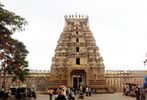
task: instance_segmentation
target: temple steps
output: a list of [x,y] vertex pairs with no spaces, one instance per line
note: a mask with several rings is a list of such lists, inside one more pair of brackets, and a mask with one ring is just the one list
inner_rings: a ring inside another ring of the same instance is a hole
[[107,86],[106,81],[107,80],[98,79],[100,80],[89,80],[89,85],[92,89],[93,87],[93,93],[99,94],[104,93],[114,93],[114,91]]

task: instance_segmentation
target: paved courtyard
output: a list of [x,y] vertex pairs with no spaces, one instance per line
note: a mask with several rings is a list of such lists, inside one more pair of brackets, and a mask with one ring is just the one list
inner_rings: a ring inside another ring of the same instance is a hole
[[[137,100],[133,97],[123,96],[122,93],[117,93],[113,94],[93,94],[93,95],[89,97],[86,97],[82,100]],[[49,100],[49,96],[47,95],[38,95],[37,100]],[[83,99],[78,99],[78,95],[76,95],[76,99],[74,100],[81,100]]]

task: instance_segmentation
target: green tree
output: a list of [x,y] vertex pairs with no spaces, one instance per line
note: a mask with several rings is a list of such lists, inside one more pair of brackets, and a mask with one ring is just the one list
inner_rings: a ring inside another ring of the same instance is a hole
[[3,85],[2,85],[5,89],[5,75],[8,74],[12,74],[16,76],[14,76],[14,80],[17,79],[21,79],[19,80],[24,81],[27,74],[28,74],[29,70],[27,67],[28,67],[28,63],[25,59],[28,53],[25,46],[22,42],[20,42],[17,40],[12,38],[12,34],[16,32],[17,31],[22,31],[24,30],[24,26],[27,25],[27,21],[23,18],[17,15],[16,14],[5,9],[4,10],[4,5],[1,4],[1,1],[0,3],[0,70],[1,76],[2,74],[4,78],[3,81]]

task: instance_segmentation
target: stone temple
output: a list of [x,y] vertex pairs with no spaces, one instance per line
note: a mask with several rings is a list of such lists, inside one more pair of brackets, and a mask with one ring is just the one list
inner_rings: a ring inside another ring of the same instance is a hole
[[[30,70],[29,74],[26,78],[25,84],[26,83],[28,87],[33,87],[38,93],[42,92],[47,91],[48,87],[56,88],[60,85],[65,85],[72,88],[72,87],[79,88],[80,86],[87,87],[85,86],[91,87],[95,90],[99,92],[100,91],[104,91],[108,90],[111,92],[115,91],[120,92],[122,92],[124,87],[126,83],[135,84],[138,86],[142,86],[144,82],[144,77],[147,73],[147,70],[115,70],[104,70],[104,66],[102,57],[100,55],[91,31],[90,32],[88,21],[88,17],[86,16],[79,16],[76,15],[72,16],[65,16],[65,26],[63,31],[59,39],[55,54],[53,58],[52,63],[51,70]],[[13,83],[13,79],[14,75],[10,74],[7,74],[5,78],[6,88],[7,90],[11,87]],[[3,84],[4,77],[2,73],[0,73],[0,87],[2,87],[2,82]],[[20,83],[22,82],[18,81],[18,85],[22,84]]]
[[92,88],[96,91],[106,90],[109,88],[106,84],[105,72],[105,67],[103,61],[103,59],[99,52],[99,48],[97,47],[96,42],[91,31],[89,27],[89,21],[88,16],[74,15],[66,15],[65,18],[65,25],[63,30],[58,41],[57,47],[56,47],[54,56],[52,59],[51,71],[49,81],[49,87],[55,88],[59,86],[60,85],[64,85],[68,87],[73,88],[79,89],[81,85],[83,88],[88,86]]

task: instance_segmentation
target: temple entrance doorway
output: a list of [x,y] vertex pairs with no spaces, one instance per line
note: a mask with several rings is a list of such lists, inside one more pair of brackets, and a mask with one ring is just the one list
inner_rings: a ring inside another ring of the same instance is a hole
[[81,87],[82,89],[84,85],[85,87],[86,85],[86,74],[84,70],[73,70],[71,73],[71,79],[72,83],[71,81],[72,85],[72,89],[73,87],[74,89],[79,91]]

